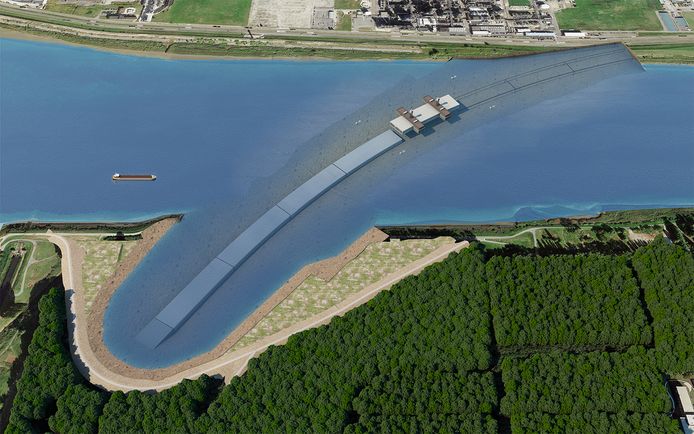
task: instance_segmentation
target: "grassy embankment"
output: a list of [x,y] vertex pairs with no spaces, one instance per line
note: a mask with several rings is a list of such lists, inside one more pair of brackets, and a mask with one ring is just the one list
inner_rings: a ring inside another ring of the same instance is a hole
[[[178,217],[174,215],[133,223],[39,223],[33,222],[10,224],[3,227],[0,235],[6,235],[7,244],[0,254],[0,281],[2,281],[8,269],[11,250],[25,249],[20,269],[15,273],[11,290],[14,294],[14,302],[0,317],[0,409],[2,399],[10,388],[11,372],[17,368],[12,365],[22,354],[22,341],[29,330],[29,336],[33,329],[36,297],[56,281],[61,271],[61,263],[58,251],[52,243],[37,238],[34,234],[43,233],[49,228],[56,231],[97,232],[108,232],[128,234],[135,234],[164,217]],[[126,235],[124,241],[112,240],[112,237],[74,236],[74,240],[85,252],[83,274],[85,297],[91,302],[99,290],[113,273],[117,265],[131,252],[138,241]]]
[[[210,39],[201,39],[196,42],[187,42],[165,43],[157,41],[149,41],[86,37],[63,33],[27,28],[20,29],[0,25],[0,28],[7,28],[21,31],[38,36],[50,38],[72,43],[107,49],[137,51],[153,53],[207,56],[250,57],[272,58],[311,57],[349,60],[388,59],[447,59],[451,57],[470,58],[489,58],[522,55],[550,51],[550,47],[439,43],[406,43],[372,40],[354,40],[335,38],[320,38],[321,42],[332,46],[285,46],[268,42],[272,39],[258,41],[240,40],[233,44],[220,43]],[[368,48],[371,43],[394,49],[400,48],[404,51],[391,51]],[[308,38],[294,37],[284,37],[288,44],[294,41],[306,42]]]
[[232,25],[237,25],[246,26],[248,19],[252,0],[176,0],[167,10],[158,14],[154,17],[154,21],[176,23],[209,24]]
[[565,29],[598,30],[662,30],[661,24],[655,12],[661,8],[658,0],[576,0],[576,7],[560,11],[556,15],[560,28]]
[[[466,58],[490,58],[523,55],[555,50],[550,47],[469,44],[451,43],[421,43],[393,41],[352,40],[341,38],[321,38],[319,42],[332,44],[334,47],[294,47],[268,44],[267,41],[250,41],[242,40],[233,45],[217,43],[210,39],[201,39],[196,42],[184,43],[167,43],[156,41],[117,39],[85,37],[58,32],[45,31],[32,28],[19,28],[0,25],[0,29],[4,28],[56,40],[110,50],[136,51],[145,53],[176,54],[198,56],[216,56],[270,58],[310,57],[343,60],[396,59],[447,59],[451,57]],[[694,44],[629,45],[640,62],[651,63],[694,64]],[[395,48],[413,48],[413,52],[403,52],[379,50],[378,48],[363,50],[353,48],[368,48],[370,43]],[[281,38],[289,42],[297,41],[316,40],[301,37],[285,36]],[[351,20],[346,16],[340,30],[351,30]],[[266,37],[267,40],[281,39],[273,36]]]
[[[20,350],[22,331],[13,328],[9,328],[0,331],[0,398],[4,396],[8,391],[9,387],[10,370],[13,362],[20,355],[21,349]],[[2,406],[2,401],[0,401],[0,409]]]
[[474,239],[478,237],[485,237],[497,242],[484,242],[488,248],[498,248],[508,244],[529,248],[533,247],[534,241],[531,233],[522,231],[534,228],[550,228],[548,229],[537,229],[536,234],[539,245],[550,244],[561,246],[577,246],[595,243],[629,243],[629,230],[646,239],[660,234],[668,230],[666,222],[672,223],[671,231],[676,233],[670,236],[676,238],[681,233],[688,234],[691,230],[682,217],[694,223],[694,208],[665,208],[659,209],[615,211],[602,213],[595,217],[585,217],[559,218],[512,223],[486,224],[473,224],[397,227],[386,227],[381,229],[392,236],[410,238],[429,236],[451,236],[461,239]]
[[682,64],[694,64],[694,44],[660,44],[658,45],[631,45],[629,47],[639,60],[645,63],[659,63]]
[[74,4],[61,3],[55,0],[48,0],[45,10],[53,12],[75,15],[94,18],[99,17],[104,10],[115,10],[119,7],[134,7],[138,16],[143,6],[138,2],[115,2],[108,5],[103,5],[99,4],[95,5],[85,6]]
[[348,262],[331,279],[326,280],[314,275],[310,276],[261,320],[235,345],[231,351],[243,348],[267,336],[271,335],[332,308],[358,292],[402,268],[426,256],[445,244],[454,242],[451,238],[442,238],[431,239],[379,242],[367,246],[364,251]]
[[[40,281],[47,278],[56,276],[60,274],[60,258],[53,244],[45,241],[35,241],[35,245],[26,240],[10,241],[5,247],[5,252],[1,255],[8,258],[12,250],[18,251],[20,249],[24,250],[22,261],[20,267],[15,273],[12,283],[11,288],[14,294],[14,304],[24,304],[28,303],[32,288]],[[12,309],[12,317],[4,318],[0,316],[0,323],[5,325],[22,312]],[[4,277],[4,273],[7,272],[6,266],[0,273],[0,280]]]

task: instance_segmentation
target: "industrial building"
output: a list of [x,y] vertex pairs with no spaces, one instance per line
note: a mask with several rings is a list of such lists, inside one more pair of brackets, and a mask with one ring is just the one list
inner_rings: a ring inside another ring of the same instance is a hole
[[674,387],[679,405],[676,405],[676,412],[679,413],[680,422],[685,433],[689,434],[694,432],[694,405],[693,405],[689,390],[692,386],[679,383]]

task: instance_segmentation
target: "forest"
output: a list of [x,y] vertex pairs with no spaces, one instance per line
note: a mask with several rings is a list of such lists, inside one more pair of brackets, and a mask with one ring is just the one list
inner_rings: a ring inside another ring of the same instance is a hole
[[[694,280],[692,254],[661,239],[631,254],[498,257],[478,246],[463,251],[409,278],[327,325],[293,335],[285,345],[271,348],[250,362],[247,372],[226,384],[206,376],[185,382],[159,393],[107,393],[88,384],[72,365],[66,340],[65,306],[61,290],[53,289],[40,301],[40,324],[33,337],[6,432],[112,433],[135,432],[159,433],[248,432],[509,432],[674,432],[677,422],[668,417],[672,406],[663,384],[667,374],[692,372],[694,318],[691,314]],[[563,331],[555,336],[542,330],[554,326]],[[583,326],[593,331],[578,337]],[[595,345],[600,348],[585,350],[585,344]],[[513,296],[524,308],[512,305]],[[515,347],[503,354],[504,345]],[[536,309],[535,316],[522,309]],[[630,325],[629,318],[643,329]]]
[[661,241],[638,250],[634,253],[633,264],[644,290],[646,303],[653,320],[655,347],[660,358],[660,366],[670,373],[694,373],[694,255],[677,246],[670,246]]
[[556,415],[544,413],[526,413],[519,417],[514,417],[511,421],[513,433],[524,434],[536,433],[559,434],[571,433],[580,434],[603,434],[611,432],[626,433],[638,433],[681,434],[682,432],[679,422],[666,414],[634,413],[620,412],[616,413],[596,412],[588,412],[586,413],[573,413],[569,415]]
[[590,255],[539,257],[521,256],[492,258],[487,264],[492,310],[497,343],[502,347],[551,346],[562,348],[574,348],[578,346],[611,347],[624,347],[637,344],[648,344],[652,338],[652,332],[640,303],[639,288],[625,256]]
[[503,413],[510,415],[537,412],[556,414],[567,414],[590,411],[644,413],[667,413],[671,408],[671,403],[656,364],[654,354],[643,347],[633,347],[623,353],[592,352],[581,354],[573,354],[556,351],[535,354],[525,359],[505,358],[501,365],[504,386],[506,394],[501,403]]

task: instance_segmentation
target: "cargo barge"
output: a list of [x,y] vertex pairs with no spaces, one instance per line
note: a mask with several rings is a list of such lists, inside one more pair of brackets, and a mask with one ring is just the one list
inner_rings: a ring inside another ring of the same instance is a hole
[[124,174],[114,173],[112,177],[112,181],[154,181],[157,179],[156,175],[151,174],[143,175],[130,175]]

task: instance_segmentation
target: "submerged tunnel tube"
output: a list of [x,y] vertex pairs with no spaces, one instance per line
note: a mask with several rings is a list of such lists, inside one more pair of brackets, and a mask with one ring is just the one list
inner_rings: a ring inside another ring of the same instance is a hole
[[[389,129],[371,139],[328,166],[293,191],[267,211],[242,233],[218,255],[136,335],[136,340],[150,349],[154,349],[183,324],[232,273],[261,246],[295,216],[335,185],[382,154],[404,142],[403,138]],[[623,44],[608,44],[604,46],[574,49],[581,55],[515,75],[466,92],[453,97],[467,110],[482,106],[494,100],[547,81],[573,76],[590,70],[620,63],[633,62],[640,66]]]

